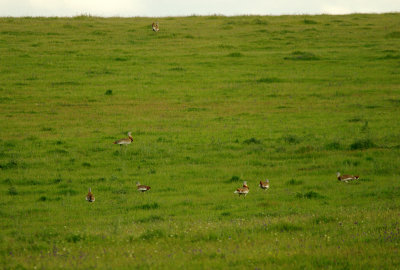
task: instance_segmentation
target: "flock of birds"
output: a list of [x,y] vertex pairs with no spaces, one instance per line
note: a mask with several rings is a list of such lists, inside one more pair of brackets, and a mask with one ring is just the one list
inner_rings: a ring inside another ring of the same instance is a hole
[[[234,193],[239,195],[239,198],[242,195],[244,195],[244,197],[248,194],[249,190],[249,188],[247,184],[247,181],[244,181],[243,186],[241,188],[237,188],[235,192]],[[269,189],[269,180],[267,179],[264,181],[260,181],[259,186],[261,189],[265,190]]]
[[[340,172],[337,172],[337,178],[339,181],[346,182],[346,183],[350,181],[359,179],[359,176],[357,175],[341,175]],[[249,188],[247,184],[247,181],[244,181],[243,185],[241,188],[237,188],[234,193],[240,195],[238,196],[244,195],[244,197],[248,194],[249,190]],[[266,181],[260,181],[259,186],[260,188],[265,190],[269,189],[269,181],[267,178]]]
[[[359,179],[359,175],[341,175],[340,172],[337,172],[337,179],[342,182],[348,183],[350,181]],[[246,196],[249,192],[249,188],[247,184],[247,181],[244,181],[242,187],[238,188],[234,191],[234,193],[239,195],[239,197],[242,195]],[[130,144],[133,142],[133,138],[130,131],[129,133],[128,131],[128,138],[124,138],[116,141],[113,143],[121,146]],[[138,182],[136,183],[137,189],[137,190],[141,192],[145,192],[151,189],[151,187],[146,185],[142,185]],[[264,190],[265,190],[269,189],[270,185],[268,178],[264,181],[260,181],[259,183],[259,187]],[[90,187],[86,199],[89,202],[94,202],[95,198],[92,192]],[[153,22],[153,26],[154,28],[154,24]]]

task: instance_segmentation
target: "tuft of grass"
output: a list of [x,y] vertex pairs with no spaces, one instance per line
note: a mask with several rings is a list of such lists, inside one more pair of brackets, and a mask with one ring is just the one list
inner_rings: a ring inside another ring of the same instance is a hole
[[362,118],[356,117],[354,118],[349,119],[346,121],[351,122],[359,122],[363,120]]
[[47,197],[46,196],[42,196],[37,200],[40,201],[46,201],[47,199]]
[[74,234],[70,234],[65,237],[65,240],[68,242],[72,243],[76,243],[82,241],[86,240],[85,239],[85,236],[81,234],[75,233]]
[[115,194],[127,194],[127,190],[125,189],[115,189],[117,190],[113,190],[112,193]]
[[51,85],[55,87],[62,86],[76,86],[80,85],[80,83],[75,81],[60,81],[58,82],[52,82]]
[[110,89],[108,89],[107,91],[106,89],[105,95],[112,95],[113,93],[114,92]]
[[8,193],[9,195],[13,196],[18,195],[18,193],[15,187],[16,186],[11,186],[10,188],[9,186]]
[[286,222],[280,222],[282,223],[274,224],[268,227],[268,230],[282,232],[295,232],[303,230],[303,227],[299,225]]
[[258,83],[275,83],[282,82],[282,79],[281,79],[274,77],[264,77],[266,78],[261,78],[256,81]]
[[170,68],[169,70],[174,71],[184,71],[185,69],[181,67],[172,67],[174,68]]
[[311,25],[316,24],[317,24],[319,23],[315,21],[310,19],[305,19],[303,20],[304,24],[309,24],[307,25],[313,24]]
[[238,176],[234,176],[236,175],[232,176],[228,181],[227,179],[227,183],[231,183],[242,182],[244,181]]
[[297,144],[301,142],[300,138],[296,137],[298,136],[292,135],[286,135],[282,137],[283,141],[289,144]]
[[253,137],[252,138],[244,140],[243,143],[246,144],[261,144],[263,143],[259,140]]
[[149,240],[163,238],[167,235],[166,234],[163,230],[159,229],[154,229],[156,230],[150,229],[149,229],[144,232],[144,233],[140,235],[139,239],[142,240]]
[[50,132],[50,131],[54,131],[54,128],[48,127],[43,127],[42,126],[41,131]]
[[14,181],[10,178],[7,178],[3,180],[3,183],[8,185],[12,185]]
[[151,216],[137,220],[137,222],[142,223],[152,223],[162,221],[164,220],[164,218],[158,215],[151,215]]
[[61,183],[62,182],[62,178],[60,177],[58,177],[54,179],[53,182],[55,184]]
[[358,161],[353,161],[348,159],[344,159],[342,162],[343,165],[348,166],[352,166],[356,167],[361,163]]
[[139,205],[137,208],[141,209],[146,210],[158,209],[160,207],[158,203],[154,202],[154,203]]
[[13,161],[10,161],[4,164],[0,164],[0,169],[6,170],[10,169],[14,169],[18,167],[18,163],[16,161],[12,160]]
[[48,153],[60,154],[65,155],[70,153],[66,150],[64,149],[55,149],[53,150],[49,150]]
[[392,103],[392,104],[396,106],[400,106],[400,99],[394,99],[392,98],[387,100]]
[[117,57],[113,59],[116,61],[123,62],[125,62],[129,60],[129,58],[127,57]]
[[292,179],[288,181],[287,180],[286,185],[299,185],[303,184],[303,181],[294,179]]
[[400,31],[394,31],[389,33],[385,36],[388,38],[400,38]]
[[317,217],[316,216],[313,220],[313,223],[318,224],[316,225],[322,224],[326,224],[334,222],[338,221],[337,220],[337,219],[333,217],[329,217],[322,215]]
[[319,60],[319,56],[318,58],[314,53],[301,51],[294,51],[288,56],[283,58],[286,60],[295,60],[306,61]]
[[391,60],[391,59],[396,60],[400,59],[400,54],[386,54],[385,56],[380,59],[384,59]]
[[321,199],[326,197],[322,195],[317,192],[310,190],[312,191],[309,191],[305,193],[304,194],[299,192],[297,194],[296,192],[296,197],[298,198],[315,199]]
[[325,147],[326,150],[339,150],[343,149],[343,147],[341,143],[337,141],[333,141],[333,142],[326,144]]
[[295,152],[299,154],[303,154],[307,153],[312,152],[315,150],[313,146],[307,145],[309,146],[302,146],[295,151]]
[[258,18],[255,19],[251,22],[256,25],[268,25],[268,21],[264,19]]
[[58,192],[59,195],[69,196],[73,196],[78,194],[78,192],[71,188],[65,188],[67,189],[63,189]]
[[187,108],[187,111],[190,112],[196,112],[205,111],[208,109],[204,108],[190,107],[192,108]]
[[366,150],[364,149],[374,148],[376,146],[374,142],[372,140],[368,139],[359,139],[361,140],[357,140],[350,145],[350,149],[353,150]]
[[232,52],[234,53],[230,53],[226,56],[231,57],[241,57],[244,55],[242,53],[238,52]]

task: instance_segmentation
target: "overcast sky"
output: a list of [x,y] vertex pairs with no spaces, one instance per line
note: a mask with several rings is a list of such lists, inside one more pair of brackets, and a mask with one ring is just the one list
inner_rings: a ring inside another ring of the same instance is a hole
[[108,17],[112,16],[129,17],[141,16],[152,17],[176,16],[199,15],[212,15],[216,14],[229,16],[234,15],[270,15],[293,14],[336,14],[400,12],[400,0],[284,0],[0,0],[0,16],[68,16],[87,15]]

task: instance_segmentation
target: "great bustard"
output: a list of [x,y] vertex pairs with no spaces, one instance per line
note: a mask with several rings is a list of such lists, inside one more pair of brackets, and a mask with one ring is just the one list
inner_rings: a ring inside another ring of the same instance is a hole
[[340,172],[337,172],[337,179],[340,181],[347,182],[352,180],[356,180],[360,178],[359,177],[358,175],[341,175]]
[[113,143],[116,144],[123,146],[121,145],[126,145],[130,144],[133,140],[133,137],[131,136],[131,132],[128,132],[128,138],[124,138],[116,141]]
[[152,26],[152,30],[156,32],[160,31],[159,30],[158,22],[156,23],[153,22]]
[[150,190],[151,188],[150,186],[142,185],[138,182],[136,184],[138,192],[139,191],[144,192]]
[[89,202],[94,202],[95,200],[95,198],[92,192],[91,193],[91,188],[89,188],[89,191],[86,197],[86,200]]
[[269,189],[269,180],[267,179],[264,181],[260,181],[259,185],[260,187],[261,188],[265,190]]
[[239,198],[242,195],[246,196],[247,195],[249,191],[249,186],[248,188],[247,183],[248,182],[244,181],[243,186],[241,188],[237,188],[235,192],[233,193],[239,194]]

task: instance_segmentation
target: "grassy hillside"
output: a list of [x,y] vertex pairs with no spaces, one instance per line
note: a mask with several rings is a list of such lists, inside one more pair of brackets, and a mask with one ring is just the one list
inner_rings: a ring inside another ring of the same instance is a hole
[[[159,18],[160,32],[151,31],[152,18],[99,18],[86,16],[71,18],[0,18],[0,268],[5,269],[133,269],[286,269],[394,269],[399,266],[400,223],[400,13],[379,15],[359,14],[345,16],[201,17]],[[336,171],[361,175],[360,180],[346,184],[336,180]],[[113,144],[115,140],[125,137],[130,130],[135,141],[124,148]],[[251,190],[245,199],[232,193],[246,180]],[[138,193],[134,184],[138,181],[153,188],[147,193]],[[257,187],[259,180],[270,179],[271,188],[265,192]],[[90,186],[96,198],[94,203],[85,202],[85,196]]]

